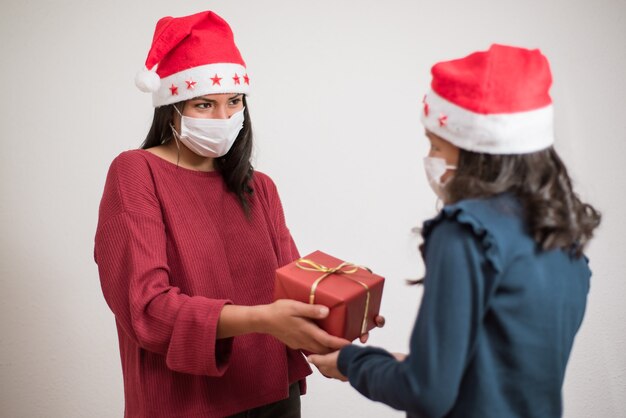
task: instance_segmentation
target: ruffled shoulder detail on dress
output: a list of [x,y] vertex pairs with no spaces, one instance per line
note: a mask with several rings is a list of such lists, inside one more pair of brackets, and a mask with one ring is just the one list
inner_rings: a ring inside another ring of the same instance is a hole
[[425,243],[420,247],[423,257],[425,256],[424,249],[430,235],[435,228],[442,222],[447,220],[455,222],[461,225],[469,227],[468,229],[480,243],[484,251],[485,258],[496,272],[501,272],[503,267],[502,254],[495,235],[485,226],[478,217],[473,214],[472,205],[468,205],[468,201],[463,201],[453,205],[445,206],[436,217],[424,222],[421,233]]

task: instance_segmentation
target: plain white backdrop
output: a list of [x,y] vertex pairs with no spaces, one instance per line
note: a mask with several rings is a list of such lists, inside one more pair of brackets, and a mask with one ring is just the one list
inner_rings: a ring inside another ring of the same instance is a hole
[[[372,333],[371,344],[405,352],[421,296],[419,287],[407,287],[403,280],[423,272],[411,228],[435,213],[435,198],[425,182],[421,160],[428,149],[418,117],[422,96],[428,87],[430,66],[436,61],[460,57],[495,42],[541,48],[551,61],[555,81],[552,93],[556,106],[557,148],[568,165],[579,194],[603,211],[603,224],[588,252],[594,273],[587,313],[573,350],[563,391],[566,418],[626,417],[626,296],[624,227],[626,126],[626,4],[623,0],[427,1],[404,0],[288,1],[151,1],[2,0],[0,4],[0,125],[1,129],[0,174],[0,417],[121,417],[123,413],[122,380],[114,319],[102,296],[92,250],[98,207],[109,162],[120,152],[140,146],[152,117],[151,97],[135,89],[132,79],[145,60],[157,19],[165,15],[182,16],[211,8],[230,23],[254,84],[248,104],[256,134],[255,167],[273,177],[282,196],[288,223],[303,255],[317,249],[372,268],[387,279],[382,311],[389,325]],[[326,380],[316,372],[309,380],[309,393],[303,399],[303,417],[400,417],[404,414],[365,399],[346,384]]]

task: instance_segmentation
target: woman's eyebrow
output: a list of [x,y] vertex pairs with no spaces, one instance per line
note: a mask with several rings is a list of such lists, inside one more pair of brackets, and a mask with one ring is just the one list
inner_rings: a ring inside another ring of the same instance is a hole
[[217,102],[215,100],[200,96],[192,99],[189,101],[201,101],[206,102],[213,103]]
[[[195,100],[202,101],[212,103],[216,103],[216,100],[207,98],[208,97],[200,96],[192,99],[190,100],[192,101],[197,101]],[[228,100],[232,100],[241,96],[243,95],[241,94],[236,94],[233,96],[228,98]]]

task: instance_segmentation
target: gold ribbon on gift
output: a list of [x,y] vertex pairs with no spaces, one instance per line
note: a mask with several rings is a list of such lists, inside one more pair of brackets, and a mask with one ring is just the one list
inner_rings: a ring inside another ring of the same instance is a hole
[[[302,270],[323,272],[323,274],[312,283],[309,296],[309,303],[314,305],[315,299],[315,295],[317,288],[322,281],[333,274],[338,274],[349,275],[355,273],[361,268],[366,270],[371,273],[373,272],[368,268],[363,266],[358,266],[348,262],[344,262],[334,268],[330,268],[308,259],[301,258],[296,262],[296,266]],[[370,299],[370,290],[368,285],[354,278],[346,276],[346,278],[364,287],[366,291],[366,301],[364,314],[361,329],[361,335],[367,332],[367,317],[369,309]]]

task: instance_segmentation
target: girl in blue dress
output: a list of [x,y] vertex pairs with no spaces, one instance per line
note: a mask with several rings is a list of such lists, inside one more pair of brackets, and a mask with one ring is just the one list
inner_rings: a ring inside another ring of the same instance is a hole
[[552,80],[548,61],[540,51],[493,44],[490,49],[459,59],[438,63],[432,69],[431,91],[424,98],[421,116],[431,148],[424,162],[430,185],[445,205],[436,217],[424,223],[422,253],[425,262],[424,293],[412,334],[409,355],[393,354],[379,348],[349,345],[334,353],[308,357],[324,375],[348,381],[366,397],[406,412],[411,417],[559,417],[562,413],[562,385],[570,351],[584,315],[591,274],[583,251],[600,222],[600,214],[574,194],[568,172],[553,146],[553,110],[549,90]]

